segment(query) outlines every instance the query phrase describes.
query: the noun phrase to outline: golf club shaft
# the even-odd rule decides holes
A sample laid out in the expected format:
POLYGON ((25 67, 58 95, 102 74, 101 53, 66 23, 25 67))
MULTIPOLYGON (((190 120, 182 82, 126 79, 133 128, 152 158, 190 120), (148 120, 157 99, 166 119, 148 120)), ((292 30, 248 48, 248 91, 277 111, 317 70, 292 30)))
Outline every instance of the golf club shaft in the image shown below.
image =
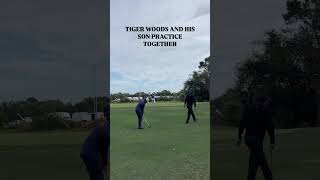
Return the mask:
POLYGON ((272 149, 270 152, 270 167, 272 172, 273 172, 272 161, 273 157, 272 156, 272 149))
POLYGON ((147 124, 149 128, 150 126, 150 125, 147 119, 145 117, 144 120, 147 124))

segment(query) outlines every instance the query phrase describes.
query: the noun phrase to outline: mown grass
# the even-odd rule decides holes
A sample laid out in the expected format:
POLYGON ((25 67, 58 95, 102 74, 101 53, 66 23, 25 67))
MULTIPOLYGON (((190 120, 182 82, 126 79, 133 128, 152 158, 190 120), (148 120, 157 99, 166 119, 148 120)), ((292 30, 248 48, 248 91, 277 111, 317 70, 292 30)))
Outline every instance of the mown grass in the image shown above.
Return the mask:
POLYGON ((210 151, 209 142, 210 135, 209 116, 209 103, 198 103, 196 114, 198 118, 198 123, 194 124, 191 119, 190 124, 185 124, 186 116, 186 110, 181 102, 167 102, 163 103, 147 103, 145 110, 145 115, 152 127, 141 130, 137 130, 137 118, 133 108, 137 105, 133 103, 123 104, 111 104, 111 179, 116 180, 136 180, 140 179, 153 180, 158 180, 162 179, 169 180, 205 180, 209 179, 209 155, 210 151))
MULTIPOLYGON (((320 128, 307 128, 303 129, 276 130, 276 148, 272 154, 272 168, 276 180, 315 180, 320 179, 319 171, 320 167, 320 144, 318 140, 320 136, 320 128)), ((246 179, 249 153, 243 141, 242 147, 236 147, 235 145, 237 138, 237 128, 213 128, 213 143, 212 147, 213 155, 213 161, 212 165, 213 177, 215 180, 236 179, 246 179)), ((265 137, 265 153, 270 163, 271 155, 269 149, 268 150, 269 139, 265 137)), ((264 179, 260 170, 258 169, 257 180, 262 180, 264 179)))

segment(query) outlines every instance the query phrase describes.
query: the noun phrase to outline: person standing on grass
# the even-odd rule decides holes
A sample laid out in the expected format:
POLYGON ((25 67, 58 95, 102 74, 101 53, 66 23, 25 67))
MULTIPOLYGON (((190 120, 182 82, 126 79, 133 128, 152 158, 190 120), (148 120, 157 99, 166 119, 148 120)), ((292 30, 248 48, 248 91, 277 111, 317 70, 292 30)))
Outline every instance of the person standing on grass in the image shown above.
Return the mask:
POLYGON ((188 111, 187 121, 186 119, 186 124, 190 123, 189 122, 190 116, 191 115, 194 121, 195 122, 196 122, 196 118, 192 108, 194 104, 195 109, 196 107, 196 100, 194 96, 191 91, 189 91, 186 96, 184 103, 184 107, 188 106, 187 107, 188 111))
POLYGON ((153 103, 155 103, 155 95, 153 93, 152 96, 151 95, 153 103))
POLYGON ((143 129, 141 125, 142 125, 142 121, 144 112, 145 105, 147 102, 146 97, 143 97, 143 99, 139 100, 138 104, 136 106, 135 111, 137 115, 138 119, 138 129, 143 129))
POLYGON ((107 179, 108 176, 109 178, 109 155, 110 135, 110 131, 109 122, 106 117, 107 113, 108 112, 104 112, 105 116, 105 120, 101 121, 103 122, 98 122, 95 128, 90 132, 83 145, 81 151, 80 156, 86 167, 91 180, 103 180, 107 179))
POLYGON ((272 121, 272 118, 270 110, 271 106, 271 100, 266 96, 261 95, 253 97, 253 100, 246 104, 245 107, 242 119, 241 118, 240 125, 238 135, 238 140, 237 145, 240 145, 242 140, 242 135, 245 129, 245 141, 250 151, 249 164, 248 171, 247 180, 255 180, 258 167, 260 167, 266 180, 273 180, 273 176, 268 164, 265 154, 263 150, 263 141, 265 136, 266 130, 270 137, 270 150, 273 150, 275 145, 275 140, 274 125, 272 121))

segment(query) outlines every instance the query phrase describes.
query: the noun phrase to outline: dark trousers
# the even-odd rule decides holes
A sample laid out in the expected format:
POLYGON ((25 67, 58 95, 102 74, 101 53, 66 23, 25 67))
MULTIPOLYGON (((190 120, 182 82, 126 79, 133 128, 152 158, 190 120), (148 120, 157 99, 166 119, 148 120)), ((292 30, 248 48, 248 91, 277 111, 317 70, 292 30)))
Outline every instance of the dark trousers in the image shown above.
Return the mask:
POLYGON ((263 173, 265 180, 273 180, 272 175, 272 173, 268 165, 263 149, 263 140, 253 136, 246 136, 245 139, 247 145, 250 151, 249 163, 247 180, 255 180, 257 172, 259 165, 263 173))
POLYGON ((193 111, 192 106, 187 106, 188 110, 188 114, 186 123, 188 123, 190 118, 190 114, 191 115, 195 123, 196 121, 196 119, 193 111))
POLYGON ((98 157, 91 156, 81 155, 81 157, 84 163, 85 164, 90 177, 90 180, 105 180, 104 176, 103 167, 101 161, 98 157))
POLYGON ((143 115, 142 111, 136 110, 136 112, 138 119, 138 128, 141 128, 142 120, 143 115))

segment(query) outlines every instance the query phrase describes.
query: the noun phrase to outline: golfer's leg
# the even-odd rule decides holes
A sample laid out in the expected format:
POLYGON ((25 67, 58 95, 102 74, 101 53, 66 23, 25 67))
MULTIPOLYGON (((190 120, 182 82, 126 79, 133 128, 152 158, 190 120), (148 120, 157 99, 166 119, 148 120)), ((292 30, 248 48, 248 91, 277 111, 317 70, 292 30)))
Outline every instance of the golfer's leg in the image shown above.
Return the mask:
POLYGON ((263 147, 261 144, 261 148, 260 146, 258 153, 258 158, 259 166, 260 166, 263 173, 265 179, 267 180, 271 180, 273 179, 272 177, 272 173, 270 169, 264 153, 263 151, 263 147))
POLYGON ((139 113, 136 111, 135 110, 138 120, 138 128, 139 126, 139 113))
POLYGON ((256 157, 255 154, 254 150, 252 150, 254 149, 250 150, 250 154, 249 161, 248 171, 247 180, 255 180, 257 171, 258 169, 258 162, 256 157))
POLYGON ((88 173, 90 174, 90 167, 89 163, 87 159, 84 155, 82 155, 80 156, 82 160, 86 167, 88 173))
POLYGON ((90 174, 90 180, 105 180, 105 176, 103 171, 98 169, 99 168, 95 168, 90 174))
POLYGON ((142 115, 140 115, 139 118, 139 128, 142 128, 142 125, 141 127, 142 123, 142 115))
POLYGON ((186 123, 189 123, 190 116, 191 112, 190 113, 190 108, 188 108, 188 114, 186 123))
POLYGON ((96 178, 95 176, 96 180, 105 180, 105 176, 103 171, 99 171, 96 176, 96 178))
POLYGON ((98 172, 96 171, 91 171, 90 173, 89 171, 90 176, 90 180, 98 180, 98 172))
POLYGON ((138 111, 136 111, 136 112, 138 119, 138 128, 141 128, 142 117, 142 113, 141 113, 138 111))
POLYGON ((90 180, 98 180, 98 170, 97 166, 98 162, 96 162, 93 158, 82 156, 82 159, 84 163, 86 166, 88 173, 90 177, 90 180))
POLYGON ((96 179, 99 180, 103 180, 107 179, 107 175, 105 169, 106 171, 105 163, 104 165, 102 158, 101 160, 101 156, 98 160, 98 162, 97 167, 98 167, 96 175, 96 179))
POLYGON ((142 124, 143 116, 142 112, 139 112, 138 119, 139 122, 138 123, 139 128, 142 128, 142 124))
POLYGON ((257 155, 256 138, 254 137, 249 136, 245 136, 245 140, 246 144, 250 151, 249 161, 248 170, 247 180, 255 180, 257 171, 259 163, 258 165, 257 155))
POLYGON ((191 110, 191 114, 194 121, 195 123, 196 121, 196 120, 192 107, 191 110))

